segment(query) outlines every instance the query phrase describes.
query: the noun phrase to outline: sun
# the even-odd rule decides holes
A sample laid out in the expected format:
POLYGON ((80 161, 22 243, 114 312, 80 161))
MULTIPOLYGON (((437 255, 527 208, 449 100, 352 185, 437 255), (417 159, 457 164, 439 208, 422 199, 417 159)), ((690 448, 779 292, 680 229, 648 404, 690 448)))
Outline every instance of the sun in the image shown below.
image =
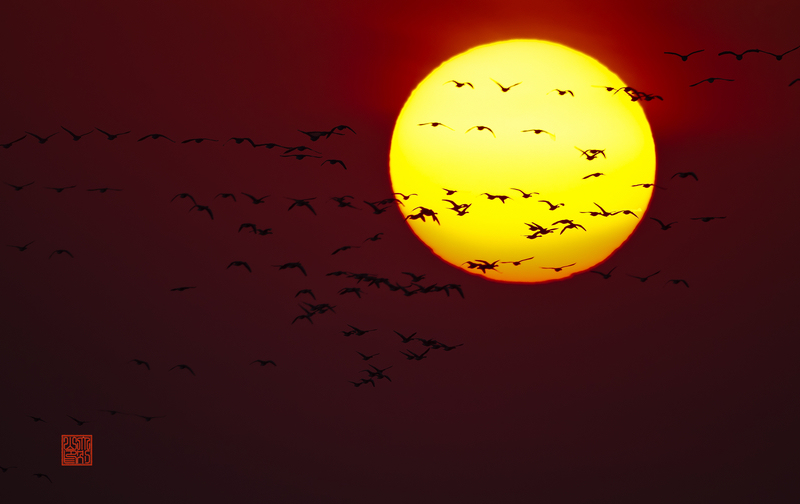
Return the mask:
POLYGON ((419 83, 406 102, 395 123, 390 152, 390 171, 394 192, 411 195, 400 208, 415 234, 440 258, 467 271, 499 281, 532 283, 564 278, 596 266, 621 246, 635 229, 650 202, 655 178, 655 148, 650 127, 635 93, 621 79, 595 59, 560 44, 537 40, 512 40, 475 47, 444 62, 419 83))

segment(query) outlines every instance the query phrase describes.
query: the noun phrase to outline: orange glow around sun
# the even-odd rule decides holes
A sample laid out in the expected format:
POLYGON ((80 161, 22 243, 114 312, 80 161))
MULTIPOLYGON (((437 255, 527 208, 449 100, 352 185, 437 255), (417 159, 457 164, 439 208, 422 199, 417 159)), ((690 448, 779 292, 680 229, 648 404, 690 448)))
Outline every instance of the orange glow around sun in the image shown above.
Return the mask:
POLYGON ((593 58, 559 44, 536 40, 513 40, 476 47, 446 61, 428 75, 409 96, 396 122, 389 156, 393 190, 406 195, 417 192, 399 207, 416 235, 444 260, 481 276, 481 270, 471 265, 498 262, 496 269, 486 269, 486 276, 500 281, 536 282, 560 279, 590 268, 607 258, 633 232, 650 201, 653 187, 637 186, 655 181, 655 145, 642 107, 623 91, 607 91, 627 86, 621 79, 593 58), (422 211, 416 206, 435 211, 439 224, 429 216, 417 217, 422 211), (460 216, 444 198, 463 206, 460 216), (564 205, 553 209, 541 200, 564 205), (551 231, 543 233, 529 223, 551 231), (458 191, 448 196, 445 189, 458 191), (551 269, 573 264, 559 271, 551 269), (510 198, 491 198, 485 194, 510 198))

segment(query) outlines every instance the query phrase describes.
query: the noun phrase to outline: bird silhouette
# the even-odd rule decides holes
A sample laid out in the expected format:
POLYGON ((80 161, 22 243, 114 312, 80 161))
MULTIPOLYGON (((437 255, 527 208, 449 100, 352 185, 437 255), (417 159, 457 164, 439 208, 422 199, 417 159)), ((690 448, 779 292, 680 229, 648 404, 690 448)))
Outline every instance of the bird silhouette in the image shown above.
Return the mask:
POLYGON ((542 269, 551 269, 555 271, 553 272, 559 272, 568 267, 574 266, 577 263, 572 263, 567 265, 558 267, 542 267, 542 269))
POLYGON ((718 57, 726 54, 730 54, 736 57, 736 60, 742 60, 743 56, 748 53, 753 52, 757 53, 762 51, 758 49, 750 49, 740 53, 736 53, 732 51, 725 51, 718 53, 718 57))
POLYGON ((602 155, 606 159, 605 149, 589 149, 585 150, 578 148, 580 147, 574 146, 577 150, 581 151, 581 157, 585 155, 588 161, 594 160, 598 155, 602 155))
POLYGON ((547 204, 550 207, 549 210, 553 211, 560 207, 562 207, 566 205, 564 203, 560 203, 554 204, 547 200, 538 200, 538 202, 542 202, 547 204))
POLYGON ((302 160, 307 157, 314 158, 320 158, 323 156, 317 156, 309 154, 283 154, 280 156, 285 158, 292 157, 293 157, 298 160, 302 160))
POLYGON ((409 349, 408 353, 401 351, 399 352, 401 353, 407 357, 407 360, 421 360, 425 358, 427 358, 426 355, 431 349, 432 348, 428 348, 421 354, 417 354, 409 349))
POLYGON ((587 230, 581 225, 576 223, 575 223, 570 220, 565 221, 567 222, 561 221, 561 222, 565 224, 566 224, 562 229, 560 233, 561 234, 563 234, 565 230, 570 229, 581 229, 585 231, 587 230))
POLYGON ((449 290, 451 289, 455 290, 459 293, 462 298, 464 298, 464 294, 462 288, 460 284, 455 284, 451 283, 443 286, 439 289, 445 291, 446 294, 449 298, 449 290))
POLYGON ((555 91, 561 96, 563 96, 567 94, 567 93, 574 97, 574 95, 573 91, 568 89, 566 90, 557 89, 553 89, 546 94, 548 94, 553 93, 551 92, 555 91))
POLYGON ((531 257, 523 259, 521 259, 517 261, 501 261, 501 264, 512 264, 515 266, 520 266, 522 262, 530 260, 534 258, 532 255, 531 257))
POLYGON ((195 286, 181 286, 183 287, 171 288, 170 291, 175 291, 182 292, 189 289, 193 289, 197 287, 195 286))
POLYGON ((592 177, 597 177, 605 175, 605 174, 600 172, 596 172, 583 177, 581 178, 584 180, 585 180, 592 177))
POLYGON ((732 79, 713 77, 709 77, 711 78, 704 79, 696 83, 690 85, 689 87, 693 87, 698 85, 704 82, 707 82, 712 83, 717 80, 726 81, 735 81, 732 79))
POLYGON ((196 206, 196 202, 192 195, 188 193, 180 193, 176 195, 169 201, 173 202, 176 198, 180 198, 182 199, 189 198, 196 206))
POLYGON ((394 332, 401 338, 403 343, 409 343, 414 340, 414 336, 418 333, 416 332, 407 337, 405 336, 401 333, 395 330, 394 332))
POLYGON ((689 286, 688 282, 686 280, 680 279, 671 279, 666 281, 664 285, 666 286, 667 284, 671 283, 676 285, 682 283, 688 288, 689 286))
POLYGON ((26 131, 26 134, 28 134, 36 138, 40 144, 44 144, 45 143, 52 137, 58 133, 58 132, 52 134, 45 137, 42 137, 30 132, 26 131))
POLYGON ((373 214, 379 215, 380 214, 387 211, 390 208, 386 207, 379 207, 373 203, 363 200, 366 205, 370 206, 373 210, 373 214))
POLYGON ((643 283, 647 281, 650 277, 654 276, 659 273, 660 273, 660 270, 658 271, 645 277, 641 277, 633 275, 628 274, 628 276, 630 276, 634 278, 636 278, 641 282, 643 283))
POLYGON ((241 194, 246 196, 250 198, 251 199, 253 204, 262 204, 266 202, 264 200, 270 195, 268 195, 258 198, 254 196, 247 193, 241 192, 241 194))
POLYGON ((99 128, 95 127, 96 130, 103 134, 107 136, 107 140, 112 141, 110 140, 114 140, 117 138, 122 135, 128 134, 131 132, 130 130, 125 132, 117 133, 112 134, 112 133, 107 132, 99 128))
POLYGON ((635 184, 630 187, 641 187, 645 188, 656 187, 656 188, 664 190, 665 188, 652 183, 643 183, 639 184, 635 184))
POLYGON ((232 266, 240 266, 245 267, 248 271, 252 273, 252 270, 248 263, 244 261, 240 261, 236 260, 238 261, 233 261, 228 265, 226 269, 228 269, 232 266))
POLYGON ((11 187, 16 191, 20 191, 26 187, 27 187, 34 184, 35 182, 28 183, 23 185, 19 186, 6 182, 5 183, 11 187))
POLYGON ((450 196, 459 191, 456 190, 451 190, 446 188, 442 188, 446 193, 447 196, 450 196))
POLYGON ((27 137, 27 134, 17 139, 7 143, 1 144, 0 145, 1 146, 6 149, 10 148, 13 144, 18 142, 22 140, 27 137))
POLYGON ((233 199, 234 202, 236 202, 236 198, 234 194, 232 193, 219 193, 213 198, 215 199, 220 196, 224 199, 231 198, 229 199, 233 199))
POLYGON ((49 259, 53 257, 53 255, 57 255, 56 254, 60 255, 65 253, 71 257, 74 258, 74 257, 71 252, 65 249, 58 249, 56 250, 50 254, 49 259))
POLYGON ((426 123, 422 123, 418 124, 418 126, 422 126, 429 125, 433 127, 436 127, 443 126, 454 131, 454 129, 440 122, 430 122, 426 123))
POLYGON ((5 467, 0 466, 0 472, 1 470, 4 474, 7 470, 14 468, 18 468, 17 466, 13 466, 5 467))
POLYGON ((555 134, 554 134, 542 129, 528 129, 524 130, 521 130, 521 132, 533 132, 538 135, 542 133, 546 133, 550 136, 552 140, 555 140, 556 138, 555 134))
POLYGON ((798 46, 785 52, 780 54, 776 54, 766 51, 762 50, 758 50, 758 52, 770 55, 774 57, 779 61, 782 60, 783 56, 796 50, 800 48, 800 46, 798 46))
POLYGON ((34 241, 32 241, 22 246, 11 245, 7 245, 10 247, 17 248, 20 252, 24 252, 34 241))
POLYGON ((39 417, 32 416, 28 415, 32 420, 33 418, 34 423, 38 422, 42 422, 47 423, 46 421, 39 417))
POLYGON ((200 211, 204 211, 208 213, 212 221, 214 218, 213 213, 210 208, 209 206, 196 204, 189 209, 190 213, 194 208, 197 208, 199 212, 200 211))
POLYGON ((494 195, 487 193, 482 193, 479 195, 486 195, 489 200, 500 199, 501 203, 503 203, 504 204, 506 199, 512 199, 511 197, 504 195, 494 195))
POLYGON ((496 138, 495 134, 491 128, 486 126, 474 126, 465 131, 465 133, 466 133, 474 129, 476 129, 479 131, 487 130, 496 138))
POLYGON ((255 142, 250 138, 246 137, 231 137, 223 143, 223 147, 224 146, 229 142, 232 140, 238 145, 244 143, 242 142, 247 142, 252 145, 251 146, 255 148, 256 146, 255 142))
POLYGON ((111 416, 118 414, 127 414, 116 410, 112 410, 102 409, 98 411, 108 412, 111 416))
POLYGON ((520 189, 514 188, 510 188, 511 190, 515 190, 520 192, 523 199, 527 199, 533 197, 531 196, 535 194, 537 195, 540 193, 536 192, 526 193, 526 192, 520 189))
POLYGON ((89 191, 96 191, 102 194, 107 192, 108 191, 122 191, 122 189, 113 188, 105 187, 102 187, 98 188, 91 188, 86 190, 89 191))
POLYGON ((339 125, 334 127, 328 132, 328 136, 338 130, 339 131, 348 130, 356 134, 356 132, 350 127, 346 125, 339 125))
POLYGON ((369 241, 375 242, 376 241, 380 240, 382 235, 384 234, 383 232, 379 232, 372 236, 365 239, 364 242, 369 241))
POLYGON ((412 193, 408 195, 398 192, 395 192, 394 195, 398 195, 404 198, 402 199, 407 201, 411 196, 418 196, 418 194, 416 193, 412 193))
POLYGON ((288 262, 290 263, 285 263, 281 265, 273 265, 273 267, 275 267, 279 268, 279 270, 296 268, 300 270, 304 275, 304 276, 308 276, 307 275, 306 271, 300 262, 288 262))
POLYGON ((707 216, 703 217, 692 217, 691 220, 699 220, 703 222, 708 222, 712 220, 719 219, 724 219, 727 217, 723 216, 715 216, 717 217, 711 216, 707 216))
POLYGON ((60 127, 63 129, 72 136, 73 140, 73 141, 77 141, 81 139, 83 137, 89 134, 95 130, 90 130, 89 132, 79 135, 62 126, 60 127))
POLYGON ((370 355, 366 355, 362 353, 357 351, 356 353, 357 353, 363 358, 361 359, 366 361, 380 354, 378 353, 370 355))
POLYGON ((304 152, 308 150, 316 153, 321 154, 320 152, 304 145, 300 145, 301 146, 287 147, 283 154, 288 154, 294 151, 304 152))
POLYGON ((277 368, 277 364, 272 360, 262 360, 256 359, 249 364, 251 365, 257 363, 262 367, 266 366, 267 364, 271 364, 277 368))
POLYGON ((353 329, 355 335, 361 336, 369 332, 373 332, 378 330, 376 329, 363 330, 349 324, 346 324, 352 329, 353 329))
POLYGON ((38 478, 42 478, 43 477, 45 478, 52 483, 52 481, 48 475, 47 474, 39 473, 32 474, 38 478))
POLYGON ((182 370, 187 370, 194 376, 196 376, 192 368, 187 365, 183 364, 178 364, 169 369, 169 371, 170 371, 177 368, 177 369, 182 370))
POLYGON ((415 210, 419 209, 421 211, 415 215, 412 214, 406 217, 406 221, 410 218, 414 219, 421 218, 425 222, 425 216, 431 217, 436 223, 440 225, 440 221, 438 219, 438 213, 431 209, 424 207, 420 206, 413 209, 415 210))
POLYGON ((616 268, 616 266, 615 266, 607 273, 603 273, 603 272, 595 270, 590 270, 591 273, 595 273, 601 275, 604 279, 608 279, 610 278, 612 273, 616 268))
POLYGON ((348 245, 340 247, 334 251, 331 255, 334 255, 338 253, 339 252, 348 250, 354 248, 360 248, 360 246, 353 246, 348 245))
POLYGON ((352 293, 356 294, 358 298, 361 298, 361 294, 364 292, 360 289, 362 288, 352 287, 346 287, 338 291, 338 295, 343 295, 348 293, 352 293))
POLYGON ((258 229, 254 223, 242 223, 239 228, 237 232, 241 232, 242 229, 249 228, 251 229, 253 233, 257 233, 257 229, 258 229))
POLYGON ((650 219, 655 221, 660 225, 662 230, 669 230, 673 224, 677 223, 677 221, 668 223, 669 224, 665 224, 660 220, 656 218, 650 217, 650 219))
POLYGON ((181 142, 182 144, 186 144, 192 142, 199 144, 205 141, 217 142, 218 140, 214 139, 204 138, 191 138, 181 142))
POLYGON ((147 416, 135 414, 137 415, 134 415, 144 419, 145 421, 149 422, 153 419, 158 418, 165 418, 165 416, 164 415, 160 416, 147 416))
POLYGON ((469 87, 474 89, 474 85, 470 82, 461 82, 454 80, 450 80, 446 82, 442 85, 445 85, 451 82, 454 83, 457 88, 460 88, 464 86, 464 85, 468 85, 469 87))
POLYGON ((458 347, 465 345, 463 343, 454 345, 453 346, 449 346, 443 343, 439 342, 439 345, 440 343, 442 349, 447 352, 447 351, 451 351, 458 347))
POLYGON ((89 421, 85 421, 79 420, 71 416, 67 415, 70 418, 77 423, 78 426, 81 426, 88 422, 89 421))
POLYGON ((624 214, 622 215, 632 215, 638 219, 639 218, 637 214, 630 210, 622 210, 614 212, 610 215, 624 214))
POLYGON ((413 283, 417 283, 422 281, 426 276, 426 274, 418 275, 415 274, 411 272, 400 272, 403 274, 407 275, 411 277, 411 282, 413 283))
POLYGON ((688 57, 696 53, 702 52, 705 50, 703 49, 699 50, 693 51, 685 55, 673 52, 664 52, 664 54, 666 54, 675 55, 680 57, 682 61, 687 61, 688 57))
POLYGON ((139 142, 143 141, 149 138, 155 140, 160 139, 158 138, 163 138, 173 143, 177 143, 175 141, 165 135, 157 133, 153 133, 155 134, 150 134, 143 137, 137 140, 139 142))
MULTIPOLYGON (((291 147, 289 147, 274 143, 264 143, 262 144, 256 144, 255 147, 265 147, 270 150, 276 147, 284 149, 288 149, 291 147)), ((287 156, 290 157, 292 156, 287 156)))
POLYGON ((316 199, 316 197, 311 198, 301 199, 290 198, 286 198, 294 201, 295 202, 287 209, 290 210, 295 206, 300 207, 306 207, 315 215, 317 215, 310 203, 310 201, 316 199))
POLYGON ((518 82, 509 86, 504 86, 492 78, 491 80, 500 87, 502 92, 506 93, 507 92, 512 88, 521 84, 523 82, 518 82))
POLYGON ((347 168, 344 162, 340 160, 336 159, 327 159, 321 163, 321 166, 327 163, 331 164, 332 165, 339 164, 346 170, 347 168))
POLYGON ((679 172, 672 175, 671 179, 676 177, 676 176, 682 179, 689 177, 690 177, 694 178, 697 182, 699 180, 697 176, 694 172, 679 172))
POLYGON ((75 185, 71 185, 73 186, 57 187, 46 187, 46 189, 50 189, 54 190, 58 193, 60 193, 64 191, 66 189, 74 188, 77 186, 75 185))

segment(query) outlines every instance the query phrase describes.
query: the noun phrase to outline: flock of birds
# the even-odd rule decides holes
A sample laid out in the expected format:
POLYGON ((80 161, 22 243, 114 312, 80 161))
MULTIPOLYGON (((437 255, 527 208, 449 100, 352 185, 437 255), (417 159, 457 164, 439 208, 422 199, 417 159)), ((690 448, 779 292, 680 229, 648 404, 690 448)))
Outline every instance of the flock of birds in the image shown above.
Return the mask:
MULTIPOLYGON (((359 299, 367 293, 361 284, 379 289, 384 285, 389 291, 411 296, 444 292, 448 298, 453 292, 464 298, 462 286, 453 282, 422 285, 427 275, 404 271, 407 283, 366 272, 333 271, 324 276, 344 277, 356 281, 356 286, 344 286, 336 292, 341 296, 353 295, 359 299)), ((430 357, 430 352, 452 352, 464 343, 449 345, 437 339, 417 337, 415 332, 407 336, 394 330, 402 349, 398 351, 407 361, 421 361, 430 357), (419 348, 408 347, 415 342, 419 344, 419 348)), ((283 145, 269 142, 259 143, 248 137, 229 137, 221 145, 247 143, 253 148, 282 149, 281 157, 299 160, 323 158, 320 152, 305 145, 283 145)), ((382 354, 358 352, 359 359, 368 367, 358 371, 359 375, 347 382, 357 388, 367 384, 373 387, 382 380, 392 381, 387 371, 393 368, 393 364, 378 366, 368 362, 382 354)), ((319 302, 312 288, 302 288, 293 297, 307 296, 314 301, 297 303, 301 311, 291 322, 305 321, 313 325, 316 318, 328 312, 335 313, 336 306, 328 302, 319 302)), ((525 223, 530 233, 524 236, 529 239, 537 239, 557 231, 561 234, 568 230, 586 230, 582 224, 570 219, 560 219, 549 225, 525 223)), ((393 193, 392 197, 361 200, 377 215, 385 213, 394 204, 402 205, 416 194, 393 193)), ((510 264, 515 267, 532 260, 533 256, 509 261, 475 259, 464 262, 469 270, 496 271, 500 264, 510 264)), ((312 142, 356 132, 348 125, 338 125, 328 130, 307 131, 297 130, 312 142)), ((630 86, 619 87, 599 86, 614 94, 623 92, 633 101, 663 100, 662 96, 639 91, 630 86)), ((442 201, 450 205, 446 209, 461 217, 467 215, 473 203, 458 203, 452 199, 458 190, 444 188, 442 201)), ((237 202, 237 196, 251 205, 262 205, 271 195, 257 196, 249 193, 220 192, 213 197, 237 202)), ((189 192, 179 192, 169 201, 186 200, 192 204, 187 211, 204 212, 212 221, 215 217, 209 204, 200 204, 189 192)), ((98 128, 79 134, 61 126, 74 142, 79 141, 96 130, 109 141, 115 141, 132 131, 113 133, 98 128)), ((312 203, 317 197, 303 198, 284 197, 290 201, 287 211, 304 208, 313 215, 318 215, 312 203)), ((272 228, 259 226, 252 222, 243 222, 238 227, 238 234, 243 231, 259 236, 273 235, 272 228)), ((44 136, 29 132, 0 146, 9 149, 30 136, 39 144, 47 144, 56 133, 44 136)), ((626 215, 639 216, 629 210, 608 211, 595 202, 596 209, 580 212, 591 217, 626 215)), ((437 211, 419 206, 405 220, 430 219, 440 225, 437 211)), ((110 409, 98 409, 111 416, 125 415, 139 418, 146 422, 167 417, 164 415, 145 415, 110 409)), ((779 61, 798 47, 777 55, 757 48, 738 53, 723 51, 720 56, 730 54, 741 60, 746 53, 770 54, 779 61)), ((331 255, 362 247, 364 243, 380 241, 384 233, 380 232, 365 238, 361 244, 342 246, 332 251, 331 255)), ((346 323, 347 329, 340 330, 343 337, 360 336, 379 330, 375 328, 365 329, 346 323)), ((308 272, 303 264, 297 261, 271 265, 279 270, 296 270, 307 278, 308 272)), ((606 156, 605 149, 584 149, 574 146, 588 162, 606 156)), ((340 208, 359 209, 351 195, 329 197, 340 208)), ((179 142, 161 133, 152 133, 140 137, 136 142, 155 141, 179 142)), ((513 198, 509 195, 484 192, 479 195, 504 204, 513 198)), ((241 268, 252 274, 253 268, 247 260, 233 260, 226 269, 241 268)), ((196 137, 182 140, 180 144, 196 144, 221 141, 213 138, 196 137)), ((48 254, 48 259, 61 255, 74 259, 75 255, 69 250, 58 247, 48 254)), ((181 363, 170 367, 168 371, 178 370, 197 376, 192 366, 181 363)), ((273 359, 254 359, 248 365, 278 367, 273 359)), ((664 231, 670 230, 678 221, 666 222, 654 217, 649 217, 664 231)), ((540 193, 517 188, 508 188, 519 193, 518 198, 529 199, 540 193)), ((564 206, 563 202, 553 202, 544 198, 537 200, 553 211, 564 206)), ((37 241, 33 240, 21 245, 7 244, 21 253, 26 252, 37 241)), ((34 182, 19 184, 4 182, 16 192, 27 190, 34 182)), ((123 188, 91 187, 87 191, 102 193, 123 191, 123 188)), ((150 361, 134 358, 127 362, 151 370, 150 361)), ((523 83, 517 82, 506 86, 492 79, 504 94, 523 83)), ((343 160, 326 158, 320 164, 340 165, 345 171, 347 167, 343 160)), ((689 178, 699 180, 695 172, 677 172, 670 177, 689 178)), ((590 270, 606 280, 612 276, 616 266, 607 271, 590 270)), ((686 279, 670 278, 665 283, 690 287, 686 279)), ((450 80, 443 84, 474 88, 473 83, 450 80)), ((657 271, 645 276, 627 275, 643 283, 661 272, 657 271)), ((44 188, 60 193, 78 187, 70 185, 44 188)), ((486 131, 496 136, 491 128, 477 124, 466 131, 486 131)), ((700 216, 690 218, 705 223, 725 216, 700 216)), ((691 85, 696 86, 704 82, 729 81, 733 79, 710 77, 691 85)), ((633 187, 667 189, 654 183, 638 183, 633 187)), ((170 291, 183 292, 198 288, 193 285, 173 287, 170 291)), ((452 128, 440 122, 419 123, 419 126, 452 128)), ((541 129, 529 129, 523 131, 549 135, 555 141, 555 134, 541 129)), ((574 90, 552 89, 560 96, 574 96, 574 90)), ((79 428, 91 422, 67 415, 79 428)), ((679 56, 683 62, 702 49, 684 55, 672 52, 664 53, 679 56)), ((542 266, 557 272, 576 265, 542 266)), ((27 415, 35 423, 48 423, 42 417, 27 415)), ((31 473, 36 477, 53 481, 46 473, 31 473)), ((603 172, 594 172, 583 179, 602 177, 603 172)), ((2 474, 18 466, 0 466, 2 474)))

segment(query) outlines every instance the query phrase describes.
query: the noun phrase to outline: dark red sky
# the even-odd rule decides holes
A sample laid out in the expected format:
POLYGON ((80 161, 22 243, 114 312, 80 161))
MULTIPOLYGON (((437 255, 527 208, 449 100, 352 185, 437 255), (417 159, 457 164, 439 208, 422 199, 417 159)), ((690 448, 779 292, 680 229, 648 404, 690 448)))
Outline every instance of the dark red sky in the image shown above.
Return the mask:
POLYGON ((779 61, 765 54, 747 54, 741 62, 717 52, 755 48, 779 53, 799 45, 800 5, 774 1, 613 4, 606 2, 406 2, 392 6, 369 2, 224 3, 223 2, 17 3, 3 9, 0 143, 25 134, 61 132, 43 146, 28 138, 0 152, 0 180, 17 185, 36 182, 20 192, 0 187, 2 330, 0 345, 0 466, 18 466, 0 474, 0 498, 5 502, 137 502, 426 503, 547 502, 684 503, 797 501, 798 403, 796 257, 797 120, 800 101, 800 50, 779 61), (470 275, 442 262, 414 237, 396 209, 380 215, 336 207, 330 196, 346 194, 373 201, 391 196, 387 157, 395 119, 414 86, 442 61, 473 46, 513 38, 538 38, 563 43, 600 60, 632 86, 665 97, 643 105, 655 137, 660 185, 639 229, 600 269, 618 268, 608 281, 589 273, 545 285, 506 285, 470 275), (435 293, 407 297, 363 284, 363 299, 336 294, 356 280, 324 275, 335 270, 370 273, 405 282, 404 271, 428 274, 424 283, 461 283, 466 298, 435 293), (348 170, 280 157, 280 151, 218 143, 184 144, 135 140, 156 131, 174 138, 250 136, 259 142, 310 146, 347 163, 348 170), (60 467, 60 434, 92 433, 96 452, 92 468, 60 467), (425 349, 419 341, 404 346, 393 330, 463 346, 451 352, 432 350, 423 362, 406 361, 398 350, 425 349), (302 287, 337 310, 292 325, 302 287), (380 354, 368 363, 393 367, 375 388, 347 384, 366 374, 357 351, 380 354), (320 130, 346 123, 358 132, 311 144, 297 129, 320 130), (95 127, 132 133, 110 143, 98 131, 74 143, 60 126, 82 133, 95 127), (212 198, 219 192, 270 194, 263 206, 212 198), (184 190, 213 208, 215 219, 189 211, 190 202, 169 199, 184 190), (290 198, 315 197, 316 217, 303 208, 287 212, 290 198), (274 229, 271 237, 236 232, 243 221, 274 229), (706 49, 685 62, 662 52, 706 49), (309 274, 271 267, 301 260, 309 274), (344 338, 347 324, 378 331, 344 338), (689 88, 689 84, 711 76, 736 79, 689 88), (676 171, 695 171, 700 181, 669 179, 676 171), (247 260, 254 272, 225 267, 233 260, 247 260), (666 233, 650 217, 680 222, 666 233), (704 224, 689 219, 703 214, 728 217, 704 224), (278 367, 247 366, 253 359, 274 359, 278 367), (644 285, 629 277, 659 271, 659 275, 644 285), (668 278, 685 278, 692 288, 663 284, 668 278), (103 414, 101 408, 163 419, 103 414), (332 250, 347 244, 364 246, 332 256, 332 250), (124 189, 103 194, 85 190, 105 186, 124 189), (7 246, 35 241, 24 253, 7 246), (360 243, 378 231, 386 234, 377 242, 360 243), (76 257, 47 256, 63 247, 76 257), (190 364, 196 376, 169 367, 190 364), (59 194, 44 187, 77 185, 59 194), (128 361, 148 360, 151 372, 128 361), (67 415, 90 422, 79 428, 67 415), (31 476, 47 473, 54 483, 31 476))

